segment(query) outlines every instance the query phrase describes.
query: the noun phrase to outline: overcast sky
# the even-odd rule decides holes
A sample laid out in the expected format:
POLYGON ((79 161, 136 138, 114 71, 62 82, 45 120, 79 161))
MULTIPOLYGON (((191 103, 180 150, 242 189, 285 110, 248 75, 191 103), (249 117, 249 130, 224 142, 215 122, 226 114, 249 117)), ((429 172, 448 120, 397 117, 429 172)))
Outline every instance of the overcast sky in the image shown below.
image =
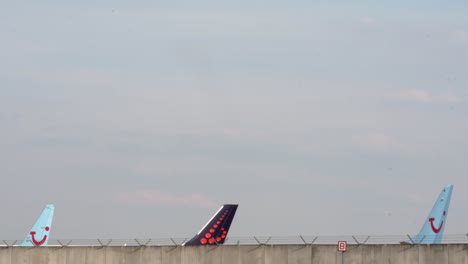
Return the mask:
POLYGON ((230 236, 274 235, 398 235, 418 232, 443 186, 450 183, 455 185, 445 234, 463 234, 468 232, 468 51, 468 4, 464 1, 355 1, 249 0, 227 1, 202 0, 84 1, 0 1, 0 151, 1 239, 22 239, 46 204, 52 203, 57 206, 51 238, 103 238, 186 237, 194 235, 222 203, 240 203, 230 236))

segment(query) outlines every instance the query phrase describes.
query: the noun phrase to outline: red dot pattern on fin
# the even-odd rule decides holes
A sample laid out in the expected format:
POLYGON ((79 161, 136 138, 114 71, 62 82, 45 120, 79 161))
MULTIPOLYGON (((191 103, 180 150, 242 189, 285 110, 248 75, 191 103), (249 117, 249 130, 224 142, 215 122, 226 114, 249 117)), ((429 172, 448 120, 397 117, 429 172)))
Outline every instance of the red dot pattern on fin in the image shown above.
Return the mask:
POLYGON ((221 225, 226 218, 230 210, 226 210, 217 220, 213 225, 204 235, 205 236, 200 239, 200 243, 203 245, 209 244, 212 245, 216 243, 222 243, 224 239, 225 239, 227 234, 227 230, 221 225))

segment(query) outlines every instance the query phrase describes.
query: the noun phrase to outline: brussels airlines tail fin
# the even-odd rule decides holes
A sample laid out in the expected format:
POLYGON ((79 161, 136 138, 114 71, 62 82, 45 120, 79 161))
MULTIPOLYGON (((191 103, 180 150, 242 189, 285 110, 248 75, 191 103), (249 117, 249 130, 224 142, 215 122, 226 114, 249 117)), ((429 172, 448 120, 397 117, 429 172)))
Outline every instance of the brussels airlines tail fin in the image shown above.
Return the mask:
POLYGON ((232 204, 224 204, 208 222, 198 233, 197 235, 182 245, 208 245, 223 244, 227 236, 230 226, 232 222, 237 209, 238 205, 232 204))
POLYGON ((442 240, 443 235, 446 224, 448 212, 449 207, 453 188, 453 185, 448 185, 444 187, 444 188, 438 198, 424 224, 421 230, 417 235, 412 238, 412 243, 417 244, 440 244, 442 240))
POLYGON ((37 246, 47 246, 51 229, 52 222, 54 211, 55 205, 47 205, 43 211, 26 237, 20 246, 30 247, 37 246))

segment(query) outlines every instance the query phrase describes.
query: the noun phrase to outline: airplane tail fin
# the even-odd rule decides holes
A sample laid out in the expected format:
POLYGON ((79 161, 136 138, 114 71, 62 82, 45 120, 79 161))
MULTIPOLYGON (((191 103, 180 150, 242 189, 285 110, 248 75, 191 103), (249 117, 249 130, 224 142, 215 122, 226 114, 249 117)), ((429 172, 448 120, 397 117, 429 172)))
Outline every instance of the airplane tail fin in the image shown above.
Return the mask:
POLYGON ((230 227, 237 209, 238 205, 234 204, 226 204, 221 207, 202 229, 192 239, 182 245, 210 245, 223 244, 227 236, 230 227))
POLYGON ((443 189, 434 205, 421 230, 417 235, 412 238, 412 243, 417 244, 440 244, 442 240, 443 235, 446 224, 448 212, 449 207, 453 188, 453 185, 446 185, 443 189))
POLYGON ((32 228, 23 241, 20 246, 30 247, 37 246, 47 246, 51 229, 52 222, 55 206, 53 205, 46 205, 45 209, 44 209, 32 228))

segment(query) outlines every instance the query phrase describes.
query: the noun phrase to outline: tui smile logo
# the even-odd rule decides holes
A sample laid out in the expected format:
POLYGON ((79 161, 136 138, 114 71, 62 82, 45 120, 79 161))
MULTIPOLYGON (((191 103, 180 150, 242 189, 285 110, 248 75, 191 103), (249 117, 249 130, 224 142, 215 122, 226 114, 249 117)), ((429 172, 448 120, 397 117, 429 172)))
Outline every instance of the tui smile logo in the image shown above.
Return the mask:
MULTIPOLYGON (((36 233, 35 231, 31 231, 30 233, 32 241, 35 246, 42 246, 40 245, 44 244, 47 239, 47 235, 43 235, 45 236, 39 241, 37 241, 35 237, 36 233)), ((49 231, 50 229, 47 225, 45 228, 45 231, 49 231)))
MULTIPOLYGON (((441 222, 438 228, 437 229, 434 225, 435 218, 434 217, 430 217, 432 218, 429 218, 429 221, 431 225, 432 231, 436 234, 438 234, 441 230, 443 226, 444 222, 443 219, 441 222)), ((446 211, 444 211, 443 214, 444 217, 446 215, 446 211)))

